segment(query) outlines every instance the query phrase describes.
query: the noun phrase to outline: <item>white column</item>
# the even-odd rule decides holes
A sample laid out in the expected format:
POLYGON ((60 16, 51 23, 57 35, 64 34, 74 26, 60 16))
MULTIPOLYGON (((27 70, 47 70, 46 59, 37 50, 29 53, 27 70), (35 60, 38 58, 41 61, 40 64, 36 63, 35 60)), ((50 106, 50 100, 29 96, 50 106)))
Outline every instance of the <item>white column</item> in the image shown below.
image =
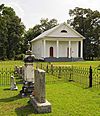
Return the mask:
POLYGON ((59 41, 57 39, 57 59, 59 56, 59 41))
POLYGON ((44 53, 44 57, 45 59, 46 51, 46 40, 44 40, 44 50, 43 48, 44 53))
POLYGON ((69 58, 71 58, 71 41, 69 41, 69 58))
POLYGON ((83 58, 83 40, 81 40, 81 50, 80 53, 81 51, 80 55, 81 53, 81 58, 83 58))

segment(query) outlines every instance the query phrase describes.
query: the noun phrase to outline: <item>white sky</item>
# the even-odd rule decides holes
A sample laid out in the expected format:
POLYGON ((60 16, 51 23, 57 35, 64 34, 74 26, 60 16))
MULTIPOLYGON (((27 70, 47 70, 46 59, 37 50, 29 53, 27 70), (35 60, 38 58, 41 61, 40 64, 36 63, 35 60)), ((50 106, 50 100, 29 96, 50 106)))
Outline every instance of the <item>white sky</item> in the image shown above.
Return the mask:
POLYGON ((22 20, 22 21, 26 27, 27 29, 32 27, 37 24, 39 24, 41 18, 46 18, 50 19, 54 18, 58 20, 58 23, 66 22, 68 18, 69 19, 70 19, 69 15, 68 12, 69 14, 69 9, 74 9, 75 7, 88 8, 93 9, 91 10, 96 10, 100 11, 100 0, 0 0, 0 4, 2 4, 2 3, 6 5, 6 6, 10 6, 14 9, 16 13, 22 20))

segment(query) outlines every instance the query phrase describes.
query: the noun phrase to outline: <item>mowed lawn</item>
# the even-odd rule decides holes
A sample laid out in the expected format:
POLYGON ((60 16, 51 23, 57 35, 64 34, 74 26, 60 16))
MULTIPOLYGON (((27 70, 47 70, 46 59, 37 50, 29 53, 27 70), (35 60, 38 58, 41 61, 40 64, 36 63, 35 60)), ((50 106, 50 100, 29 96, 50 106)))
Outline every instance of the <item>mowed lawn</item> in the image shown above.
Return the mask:
MULTIPOLYGON (((57 66, 58 64, 58 66, 61 65, 59 66, 63 65, 61 66, 68 65, 81 67, 88 67, 93 66, 91 67, 96 68, 99 64, 100 66, 100 61, 81 61, 79 62, 51 62, 53 63, 52 64, 57 66)), ((6 68, 15 68, 13 67, 17 65, 18 66, 20 66, 24 65, 23 61, 0 61, 0 69, 1 67, 6 68)), ((43 62, 39 62, 39 64, 45 64, 43 65, 51 64, 51 63, 43 62)), ((34 63, 34 66, 36 66, 36 63, 34 63)))
POLYGON ((99 64, 100 66, 100 61, 82 61, 78 62, 52 62, 52 64, 58 66, 56 65, 61 65, 59 66, 63 65, 61 66, 68 65, 80 67, 87 67, 87 68, 91 66, 94 68, 96 68, 99 64))
MULTIPOLYGON (((30 98, 21 98, 19 94, 20 91, 22 86, 21 84, 17 85, 18 87, 18 91, 13 91, 9 90, 10 86, 5 86, 1 87, 0 85, 0 116, 36 116, 34 115, 41 116, 100 116, 100 88, 86 89, 84 89, 79 86, 74 85, 72 82, 60 82, 62 83, 56 82, 58 83, 46 83, 46 97, 48 101, 52 104, 52 112, 47 114, 34 114, 34 108, 28 103, 29 99, 30 98)), ((89 62, 84 61, 86 62, 82 62, 68 63, 69 62, 63 63, 53 63, 56 65, 60 65, 64 64, 68 65, 72 64, 73 65, 85 66, 87 67, 91 65, 95 68, 96 67, 100 64, 100 62, 99 61, 95 62, 89 62)), ((51 75, 46 74, 46 78, 52 78, 51 75)), ((11 66, 9 65, 8 65, 9 68, 11 66)), ((15 64, 14 61, 13 63, 15 64)))

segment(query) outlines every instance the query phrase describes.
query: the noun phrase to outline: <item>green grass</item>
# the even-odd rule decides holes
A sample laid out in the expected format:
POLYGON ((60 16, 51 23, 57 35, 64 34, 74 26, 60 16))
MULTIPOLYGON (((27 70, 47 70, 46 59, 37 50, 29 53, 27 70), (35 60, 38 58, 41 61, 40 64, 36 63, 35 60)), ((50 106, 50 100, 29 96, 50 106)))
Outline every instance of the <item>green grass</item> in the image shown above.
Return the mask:
MULTIPOLYGON (((27 103, 29 100, 29 98, 21 98, 19 95, 22 85, 21 84, 17 85, 18 87, 18 91, 13 91, 9 90, 10 86, 4 86, 0 87, 0 116, 36 116, 34 115, 41 116, 100 116, 100 88, 84 89, 79 86, 76 85, 71 82, 64 83, 66 82, 62 81, 58 81, 54 80, 56 77, 50 75, 46 75, 47 81, 48 81, 46 84, 46 97, 48 101, 52 104, 52 112, 47 114, 34 114, 34 108, 30 105, 32 104, 27 103), (54 82, 50 83, 48 82, 52 81, 52 78, 54 82)), ((86 61, 84 62, 68 62, 52 63, 55 65, 72 65, 84 67, 89 67, 91 64, 93 68, 97 67, 100 63, 100 61, 92 62, 86 61)), ((13 70, 13 65, 18 65, 22 64, 23 66, 23 62, 19 61, 18 62, 10 61, 10 63, 6 61, 7 62, 0 62, 0 67, 4 66, 7 68, 12 67, 13 70)), ((44 63, 45 65, 47 64, 45 63, 44 63)))
MULTIPOLYGON (((52 112, 47 114, 34 114, 34 109, 31 105, 27 103, 29 100, 29 98, 22 98, 18 95, 20 90, 21 90, 21 85, 18 85, 18 91, 13 91, 9 90, 9 86, 1 87, 0 88, 0 116, 36 116, 34 115, 41 116, 100 116, 100 90, 92 89, 84 89, 78 86, 76 86, 72 83, 63 83, 65 82, 59 83, 60 82, 56 83, 52 83, 46 84, 46 97, 48 101, 52 104, 52 112)), ((49 75, 46 75, 46 77, 49 77, 49 75)))
POLYGON ((22 66, 23 64, 23 62, 21 61, 14 61, 8 60, 10 61, 0 61, 0 69, 4 68, 2 69, 8 69, 8 68, 12 70, 12 68, 13 70, 16 65, 18 66, 22 66))
POLYGON ((53 90, 49 89, 49 91, 47 97, 49 98, 51 103, 52 103, 53 109, 53 115, 60 116, 99 116, 100 114, 100 95, 96 94, 98 93, 92 92, 89 90, 83 89, 68 83, 67 84, 65 83, 61 83, 63 84, 58 84, 47 86, 49 88, 53 88, 51 89, 53 90), (49 92, 53 93, 50 96, 49 92))
MULTIPOLYGON (((91 67, 96 68, 99 64, 100 66, 100 61, 82 61, 78 62, 53 62, 49 63, 45 62, 39 62, 39 64, 43 64, 45 67, 48 63, 49 64, 53 63, 51 64, 59 66, 60 64, 60 66, 63 65, 68 65, 82 67, 88 67, 93 66, 91 67)), ((23 61, 0 61, 0 68, 4 67, 2 68, 9 68, 7 67, 12 68, 14 68, 14 66, 17 66, 15 65, 20 66, 24 65, 23 61)), ((34 63, 35 68, 36 67, 36 63, 34 63)))
POLYGON ((81 67, 88 67, 92 66, 94 68, 98 66, 99 64, 100 66, 100 61, 82 61, 78 62, 52 62, 53 65, 69 65, 81 67))

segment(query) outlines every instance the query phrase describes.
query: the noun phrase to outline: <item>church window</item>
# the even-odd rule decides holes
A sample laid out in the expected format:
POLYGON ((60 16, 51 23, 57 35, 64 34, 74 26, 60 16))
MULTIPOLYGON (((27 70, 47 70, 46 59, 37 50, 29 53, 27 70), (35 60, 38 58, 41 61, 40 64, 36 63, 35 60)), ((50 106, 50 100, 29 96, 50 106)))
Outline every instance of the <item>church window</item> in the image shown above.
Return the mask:
POLYGON ((67 33, 67 31, 65 30, 61 30, 61 33, 67 33))

